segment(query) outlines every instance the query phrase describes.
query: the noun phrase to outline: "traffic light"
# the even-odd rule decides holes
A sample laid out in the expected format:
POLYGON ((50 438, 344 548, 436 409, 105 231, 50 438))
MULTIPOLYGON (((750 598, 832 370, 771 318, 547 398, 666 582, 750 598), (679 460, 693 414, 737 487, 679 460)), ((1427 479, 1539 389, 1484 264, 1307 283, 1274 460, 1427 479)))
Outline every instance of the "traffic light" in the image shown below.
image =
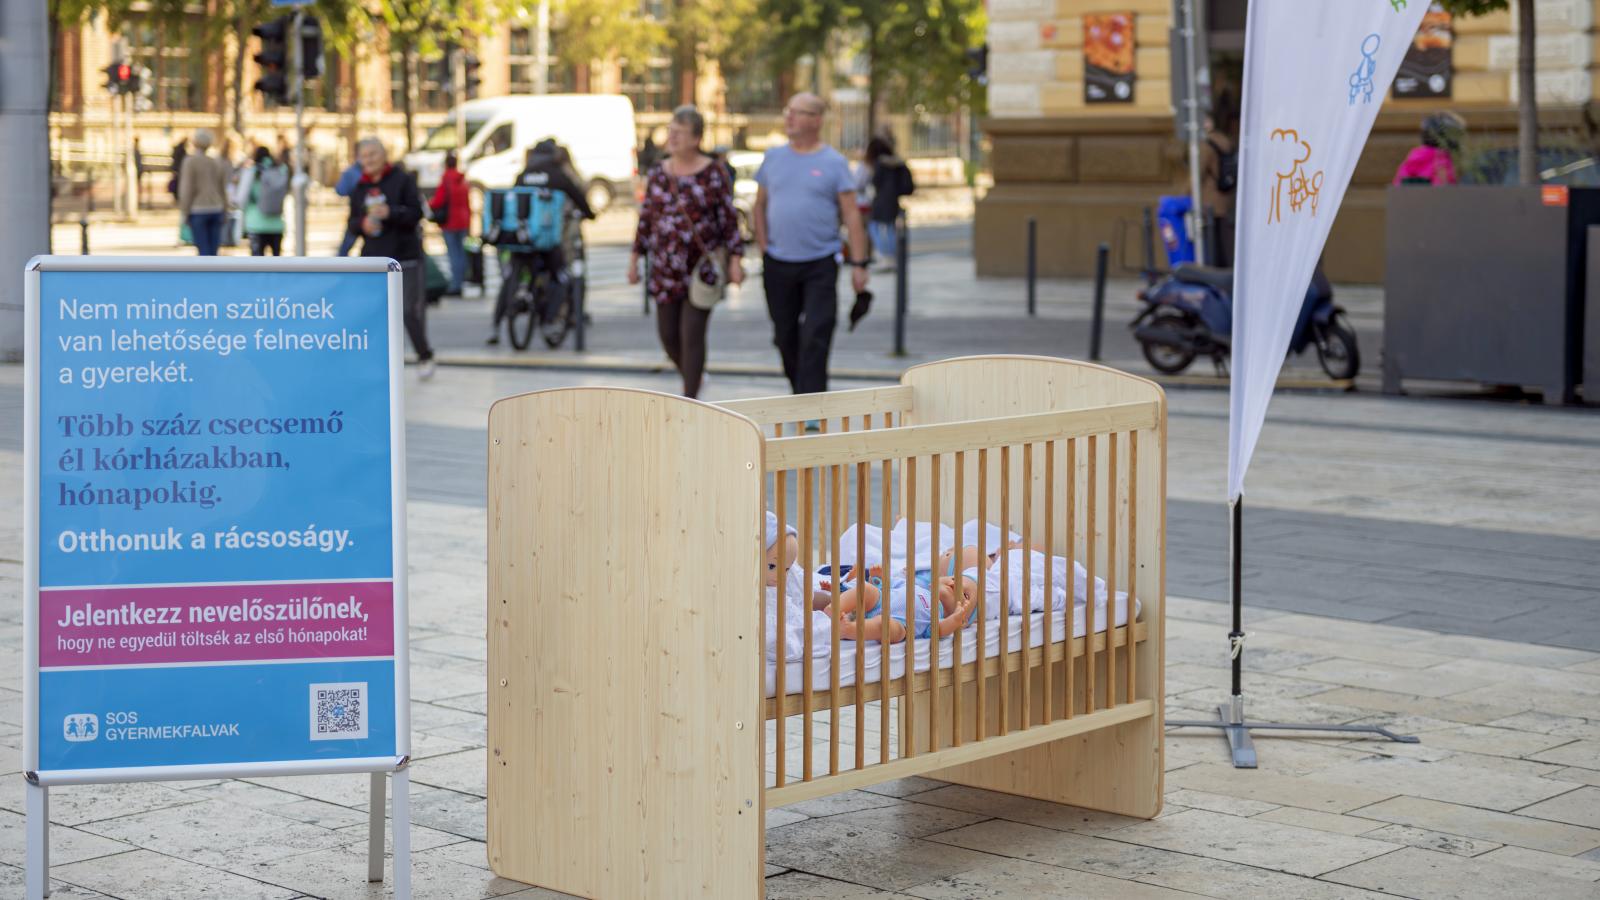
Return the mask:
POLYGON ((965 54, 969 62, 968 69, 968 74, 973 81, 981 85, 987 85, 987 68, 989 49, 988 44, 984 43, 978 47, 966 49, 965 54))
POLYGON ((466 53, 463 58, 464 82, 464 90, 466 98, 471 99, 476 97, 478 88, 481 82, 479 71, 481 63, 478 57, 471 53, 466 53))
POLYGON ((324 72, 323 53, 323 34, 319 20, 307 14, 302 21, 300 52, 300 63, 303 78, 308 80, 320 77, 324 72))
POLYGON ((252 34, 260 39, 260 50, 253 58, 260 70, 260 78, 254 83, 254 89, 261 92, 268 100, 281 104, 287 103, 289 99, 289 88, 287 76, 287 39, 292 17, 284 16, 256 26, 252 30, 252 34))
POLYGON ((116 62, 107 66, 104 70, 107 77, 106 88, 109 93, 115 96, 138 92, 140 87, 140 78, 128 62, 116 62))

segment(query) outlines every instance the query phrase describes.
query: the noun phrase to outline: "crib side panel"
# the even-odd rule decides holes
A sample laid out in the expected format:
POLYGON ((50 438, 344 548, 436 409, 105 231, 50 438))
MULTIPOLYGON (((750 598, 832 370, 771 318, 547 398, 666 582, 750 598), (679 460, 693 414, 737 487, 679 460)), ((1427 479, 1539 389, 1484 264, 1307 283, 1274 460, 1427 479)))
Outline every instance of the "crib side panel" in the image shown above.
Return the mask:
MULTIPOLYGON (((985 417, 1077 409, 1140 401, 1157 401, 1162 409, 1156 427, 1121 433, 1114 446, 1108 435, 1078 439, 1073 448, 1059 447, 1054 458, 1054 484, 1062 501, 1069 480, 1075 485, 1071 503, 1053 504, 1052 552, 1065 556, 1070 544, 1073 558, 1124 592, 1132 582, 1150 638, 1138 646, 1133 661, 1134 697, 1154 700, 1156 715, 933 773, 932 777, 1009 793, 1138 816, 1152 817, 1160 810, 1164 748, 1161 721, 1164 664, 1165 396, 1154 382, 1102 366, 1052 358, 999 356, 955 359, 912 368, 901 380, 915 392, 907 424, 927 424, 985 417)), ((1044 532, 1045 466, 1038 465, 1030 481, 1014 477, 1011 484, 1012 531, 1024 531, 1018 514, 1025 494, 1033 495, 1030 537, 1038 545, 1044 532)), ((1128 661, 1123 651, 1100 663, 1102 675, 1096 689, 1103 707, 1108 664, 1118 667, 1112 682, 1125 691, 1128 661)), ((992 524, 996 524, 1002 486, 992 473, 987 483, 992 524)), ((965 477, 965 509, 976 510, 976 468, 965 477)), ((1075 683, 1083 686, 1084 661, 1078 662, 1075 683)))
POLYGON ((496 403, 489 422, 488 545, 488 857, 497 875, 584 897, 669 896, 760 897, 763 869, 760 720, 761 438, 750 421, 702 404, 639 391, 576 389, 525 395, 496 403))

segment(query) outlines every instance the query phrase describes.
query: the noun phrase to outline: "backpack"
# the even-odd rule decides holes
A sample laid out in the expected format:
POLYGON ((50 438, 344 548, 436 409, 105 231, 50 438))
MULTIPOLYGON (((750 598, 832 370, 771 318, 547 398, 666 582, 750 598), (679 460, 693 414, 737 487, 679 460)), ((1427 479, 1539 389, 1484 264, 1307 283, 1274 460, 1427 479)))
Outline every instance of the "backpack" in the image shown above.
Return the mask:
POLYGON ((256 206, 261 213, 268 216, 278 216, 282 214, 291 179, 285 166, 272 166, 259 169, 255 180, 257 185, 256 206))
POLYGON ((1238 154, 1237 149, 1225 151, 1214 141, 1208 138, 1207 143, 1218 157, 1218 170, 1216 180, 1218 190, 1223 193, 1233 193, 1236 189, 1238 178, 1238 154))
POLYGON ((485 242, 514 250, 551 251, 561 246, 567 199, 563 192, 546 187, 520 185, 509 189, 493 189, 488 191, 483 213, 482 229, 485 242))

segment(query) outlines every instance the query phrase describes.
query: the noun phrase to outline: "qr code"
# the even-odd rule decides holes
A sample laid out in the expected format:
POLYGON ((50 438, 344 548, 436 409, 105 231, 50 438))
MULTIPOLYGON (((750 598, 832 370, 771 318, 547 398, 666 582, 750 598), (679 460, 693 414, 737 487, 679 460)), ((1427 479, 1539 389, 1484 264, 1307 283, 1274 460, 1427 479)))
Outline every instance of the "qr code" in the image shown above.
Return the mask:
POLYGON ((310 740, 363 739, 368 738, 368 720, 367 713, 368 685, 363 682, 310 684, 310 740))

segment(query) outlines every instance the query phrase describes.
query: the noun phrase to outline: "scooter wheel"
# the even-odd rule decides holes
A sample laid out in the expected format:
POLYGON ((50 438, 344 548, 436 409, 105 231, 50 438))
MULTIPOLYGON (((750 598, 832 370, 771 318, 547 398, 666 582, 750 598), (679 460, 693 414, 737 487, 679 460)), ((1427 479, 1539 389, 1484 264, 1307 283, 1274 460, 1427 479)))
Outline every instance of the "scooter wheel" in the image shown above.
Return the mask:
POLYGON ((1337 314, 1328 322, 1316 344, 1319 362, 1327 375, 1336 380, 1354 379, 1359 372, 1360 358, 1354 330, 1342 314, 1337 314))
POLYGON ((1189 368, 1197 353, 1190 342, 1189 331, 1182 317, 1170 315, 1157 315, 1147 327, 1152 330, 1158 329, 1171 335, 1172 343, 1149 341, 1141 343, 1143 356, 1154 369, 1165 374, 1177 374, 1189 368))

